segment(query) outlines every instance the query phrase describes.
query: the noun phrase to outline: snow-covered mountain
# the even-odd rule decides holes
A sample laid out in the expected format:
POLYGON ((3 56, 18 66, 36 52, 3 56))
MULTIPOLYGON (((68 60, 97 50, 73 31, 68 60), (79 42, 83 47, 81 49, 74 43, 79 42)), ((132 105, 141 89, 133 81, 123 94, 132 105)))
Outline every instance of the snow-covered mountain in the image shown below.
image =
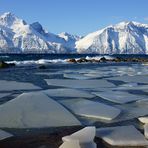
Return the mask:
POLYGON ((59 35, 57 35, 50 33, 44 29, 40 23, 36 22, 30 25, 25 22, 24 20, 20 19, 13 14, 9 12, 0 16, 0 52, 15 52, 20 53, 25 52, 30 53, 34 52, 35 53, 69 53, 76 52, 75 46, 75 42, 79 39, 79 37, 71 35, 67 33, 63 33, 59 35))
POLYGON ((91 53, 110 54, 148 54, 148 25, 135 22, 122 22, 118 24, 113 26, 109 26, 101 30, 96 31, 98 32, 91 33, 86 36, 82 39, 76 42, 76 44, 77 52, 82 53, 91 53))
POLYGON ((4 52, 7 53, 89 53, 112 54, 148 54, 148 25, 135 22, 122 22, 118 24, 109 26, 105 28, 89 34, 83 38, 78 36, 72 35, 64 32, 57 35, 49 32, 45 30, 39 22, 31 23, 33 24, 28 24, 23 20, 17 17, 13 13, 8 12, 0 16, 0 53, 4 52))

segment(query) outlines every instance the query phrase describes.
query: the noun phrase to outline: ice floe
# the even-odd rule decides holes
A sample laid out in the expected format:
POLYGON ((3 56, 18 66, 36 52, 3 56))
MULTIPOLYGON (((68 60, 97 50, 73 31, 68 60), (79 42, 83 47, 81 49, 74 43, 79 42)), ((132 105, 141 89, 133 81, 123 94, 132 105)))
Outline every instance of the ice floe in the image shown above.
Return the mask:
POLYGON ((144 127, 144 134, 147 139, 148 139, 148 124, 145 124, 144 127))
POLYGON ((13 137, 13 135, 5 131, 0 129, 0 140, 3 140, 8 138, 13 137))
POLYGON ((91 88, 106 87, 115 87, 115 85, 111 83, 106 80, 102 79, 98 80, 76 80, 60 79, 45 79, 45 81, 46 81, 48 85, 56 86, 60 86, 74 88, 91 88))
POLYGON ((95 118, 105 120, 111 120, 115 118, 120 114, 120 110, 114 107, 107 105, 106 105, 102 103, 91 101, 83 99, 72 99, 70 100, 64 100, 60 101, 63 105, 70 109, 73 112, 78 115, 87 117, 91 118, 95 118))
POLYGON ((59 148, 81 148, 80 145, 79 141, 77 140, 73 141, 68 141, 63 143, 59 148))
POLYGON ((117 77, 105 78, 108 80, 115 80, 119 81, 128 82, 140 83, 144 83, 148 84, 148 76, 146 75, 136 75, 134 76, 123 76, 117 77))
POLYGON ((133 103, 127 104, 117 105, 113 105, 116 107, 122 110, 123 114, 116 120, 116 122, 121 121, 129 120, 131 119, 140 117, 148 115, 148 100, 143 101, 141 100, 133 103))
MULTIPOLYGON (((83 129, 76 132, 71 135, 63 137, 62 139, 64 143, 71 142, 78 142, 81 148, 96 148, 96 145, 93 140, 94 140, 94 138, 96 134, 96 128, 94 127, 87 127, 83 128, 83 129)), ((62 147, 65 148, 72 148, 70 147, 62 147)))
POLYGON ((64 74, 64 77, 67 78, 81 80, 85 80, 99 78, 96 76, 89 76, 81 74, 75 73, 71 74, 64 74))
POLYGON ((11 94, 9 93, 0 93, 0 98, 6 97, 7 96, 11 94))
POLYGON ((104 92, 96 92, 92 93, 95 94, 95 95, 100 97, 106 100, 113 102, 122 104, 134 101, 145 99, 147 98, 147 96, 143 96, 131 94, 127 92, 119 91, 106 91, 104 92))
POLYGON ((43 91, 41 92, 43 92, 49 96, 54 97, 61 97, 76 98, 92 98, 96 96, 85 91, 82 91, 74 89, 64 88, 60 88, 62 89, 50 89, 43 91))
POLYGON ((146 117, 139 117, 138 120, 143 123, 146 124, 148 124, 148 116, 144 116, 146 117))
POLYGON ((0 91, 5 91, 20 90, 40 90, 41 88, 37 86, 34 85, 34 84, 23 82, 9 81, 4 80, 0 80, 0 91))
POLYGON ((32 128, 51 127, 66 126, 81 125, 81 123, 67 110, 61 105, 44 94, 42 93, 33 92, 31 93, 24 93, 16 98, 2 105, 0 105, 0 127, 15 128, 32 128))
POLYGON ((111 127, 101 128, 97 129, 97 132, 96 136, 102 138, 104 141, 110 145, 115 146, 146 146, 148 145, 148 141, 145 138, 134 126, 130 125, 131 126, 125 126, 111 127))

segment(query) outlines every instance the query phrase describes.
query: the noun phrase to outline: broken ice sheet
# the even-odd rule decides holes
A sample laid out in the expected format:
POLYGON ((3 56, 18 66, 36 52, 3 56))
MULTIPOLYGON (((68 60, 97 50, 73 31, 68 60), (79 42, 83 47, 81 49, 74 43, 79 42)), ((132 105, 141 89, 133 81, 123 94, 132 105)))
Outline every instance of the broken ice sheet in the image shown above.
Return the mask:
POLYGON ((33 92, 31 93, 24 93, 20 95, 16 98, 1 105, 0 106, 0 127, 13 128, 36 128, 53 127, 68 126, 81 125, 81 123, 67 110, 61 105, 44 94, 40 92, 33 92))
POLYGON ((62 88, 60 89, 50 89, 42 91, 43 92, 49 96, 54 97, 61 97, 76 98, 91 98, 95 97, 95 95, 88 93, 89 92, 73 89, 66 88, 62 88))
POLYGON ((102 92, 96 92, 92 93, 95 94, 95 95, 100 97, 106 100, 117 103, 122 104, 134 101, 145 99, 148 97, 146 96, 134 95, 127 92, 119 91, 106 91, 102 92))
POLYGON ((5 131, 0 129, 0 140, 2 140, 12 137, 13 135, 5 131))
POLYGON ((134 126, 130 125, 131 126, 121 126, 113 127, 99 128, 98 127, 96 136, 102 138, 104 141, 113 146, 146 146, 148 145, 148 141, 145 138, 134 126))
POLYGON ((0 93, 0 98, 2 98, 10 95, 12 93, 0 93))
POLYGON ((148 115, 148 99, 146 102, 146 99, 143 103, 143 101, 138 101, 133 103, 127 104, 118 105, 114 105, 115 107, 121 109, 123 113, 119 118, 113 121, 114 122, 116 122, 128 120, 136 118, 143 116, 144 116, 148 115))
POLYGON ((137 75, 133 76, 123 76, 117 77, 105 78, 108 80, 113 80, 126 82, 131 83, 129 82, 139 83, 143 83, 148 84, 148 76, 146 75, 137 75))
POLYGON ((0 91, 5 91, 20 90, 41 90, 41 88, 33 84, 25 82, 18 82, 14 81, 0 80, 0 91))
POLYGON ((72 99, 70 100, 64 100, 60 101, 62 104, 68 108, 73 112, 78 115, 90 118, 94 118, 102 120, 108 120, 108 121, 112 120, 117 117, 120 113, 120 109, 118 109, 114 107, 107 105, 106 105, 102 103, 91 101, 83 99, 72 99))
POLYGON ((48 85, 59 86, 67 87, 72 88, 85 88, 83 89, 87 88, 91 88, 106 87, 114 87, 116 86, 112 83, 108 82, 108 81, 103 79, 95 80, 77 80, 61 79, 45 79, 45 81, 46 81, 48 85))

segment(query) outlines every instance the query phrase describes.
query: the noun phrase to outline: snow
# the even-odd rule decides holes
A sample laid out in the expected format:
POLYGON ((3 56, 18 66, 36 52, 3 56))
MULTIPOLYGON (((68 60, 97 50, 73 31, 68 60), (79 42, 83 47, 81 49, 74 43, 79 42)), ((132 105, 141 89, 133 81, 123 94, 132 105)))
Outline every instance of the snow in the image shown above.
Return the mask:
POLYGON ((20 90, 41 90, 41 88, 30 83, 22 82, 10 81, 4 80, 0 80, 0 91, 5 91, 20 90))
MULTIPOLYGON (((71 135, 63 137, 62 139, 64 142, 65 143, 70 142, 68 143, 73 142, 79 142, 79 143, 81 147, 82 148, 96 148, 96 144, 93 142, 96 132, 96 128, 94 127, 86 127, 82 129, 83 130, 78 131, 75 133, 74 133, 71 135)), ((64 148, 66 148, 65 146, 64 148)), ((69 148, 68 146, 67 148, 69 148)))
POLYGON ((64 32, 57 35, 49 32, 45 30, 39 22, 31 23, 33 24, 28 24, 23 20, 9 12, 0 16, 0 39, 1 37, 0 44, 1 52, 20 53, 59 53, 88 53, 111 54, 144 54, 148 53, 148 25, 135 22, 122 22, 118 24, 109 26, 95 32, 89 34, 82 38, 82 37, 64 32))
POLYGON ((23 52, 28 53, 33 53, 31 52, 40 53, 58 53, 62 52, 63 53, 67 53, 76 52, 75 49, 75 42, 80 39, 80 37, 66 33, 67 34, 63 34, 64 36, 57 35, 50 33, 44 29, 40 23, 36 22, 32 24, 28 24, 23 20, 17 17, 13 14, 9 12, 0 16, 0 31, 1 29, 4 31, 0 32, 0 37, 2 36, 1 41, 0 39, 1 47, 1 52, 21 53, 23 52), (6 32, 5 34, 2 32, 6 32))
POLYGON ((148 142, 144 137, 134 126, 130 125, 128 126, 123 126, 111 127, 101 128, 97 129, 97 133, 96 136, 102 138, 104 141, 113 146, 147 146, 148 144, 148 142))
POLYGON ((60 101, 62 104, 74 112, 75 114, 86 117, 99 119, 102 120, 108 120, 108 121, 112 120, 117 117, 120 113, 120 110, 114 107, 107 105, 106 105, 102 103, 91 101, 83 99, 72 99, 70 100, 64 100, 60 101))
POLYGON ((60 86, 74 88, 91 88, 106 87, 114 87, 115 85, 103 79, 99 80, 77 80, 61 79, 45 79, 45 81, 46 81, 48 85, 56 86, 60 86))
POLYGON ((43 92, 49 96, 52 97, 61 97, 76 98, 91 98, 96 97, 94 95, 87 92, 74 89, 64 88, 60 88, 62 89, 50 89, 43 91, 41 92, 43 92))
POLYGON ((121 22, 121 23, 114 25, 112 25, 87 35, 83 38, 76 42, 76 47, 78 52, 81 53, 90 53, 109 54, 139 54, 144 53, 146 54, 148 50, 147 49, 147 44, 148 32, 147 27, 148 25, 135 22, 121 22), (143 30, 142 32, 140 31, 143 30))
POLYGON ((113 102, 122 104, 127 103, 134 101, 145 99, 147 98, 147 96, 143 96, 131 94, 127 92, 119 91, 106 91, 102 92, 96 92, 92 93, 95 94, 95 95, 100 97, 106 100, 113 102))
POLYGON ((13 137, 13 135, 5 131, 0 129, 0 141, 8 138, 13 137))
POLYGON ((44 94, 40 92, 34 92, 30 93, 24 93, 16 98, 0 106, 0 127, 15 128, 36 128, 51 127, 68 126, 81 125, 81 124, 71 113, 58 103, 50 98, 44 94))

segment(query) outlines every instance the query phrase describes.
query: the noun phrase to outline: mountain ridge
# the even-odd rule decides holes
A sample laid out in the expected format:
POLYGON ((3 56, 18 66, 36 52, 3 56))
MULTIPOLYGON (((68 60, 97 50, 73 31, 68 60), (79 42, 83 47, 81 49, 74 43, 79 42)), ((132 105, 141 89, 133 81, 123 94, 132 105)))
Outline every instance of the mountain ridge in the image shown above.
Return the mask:
POLYGON ((43 27, 39 22, 35 22, 31 24, 29 24, 24 20, 17 17, 13 14, 8 12, 0 16, 0 53, 78 53, 82 54, 85 53, 108 54, 148 54, 148 24, 144 24, 131 21, 126 21, 113 25, 111 25, 82 37, 64 32, 58 34, 54 34, 47 31, 43 27))

